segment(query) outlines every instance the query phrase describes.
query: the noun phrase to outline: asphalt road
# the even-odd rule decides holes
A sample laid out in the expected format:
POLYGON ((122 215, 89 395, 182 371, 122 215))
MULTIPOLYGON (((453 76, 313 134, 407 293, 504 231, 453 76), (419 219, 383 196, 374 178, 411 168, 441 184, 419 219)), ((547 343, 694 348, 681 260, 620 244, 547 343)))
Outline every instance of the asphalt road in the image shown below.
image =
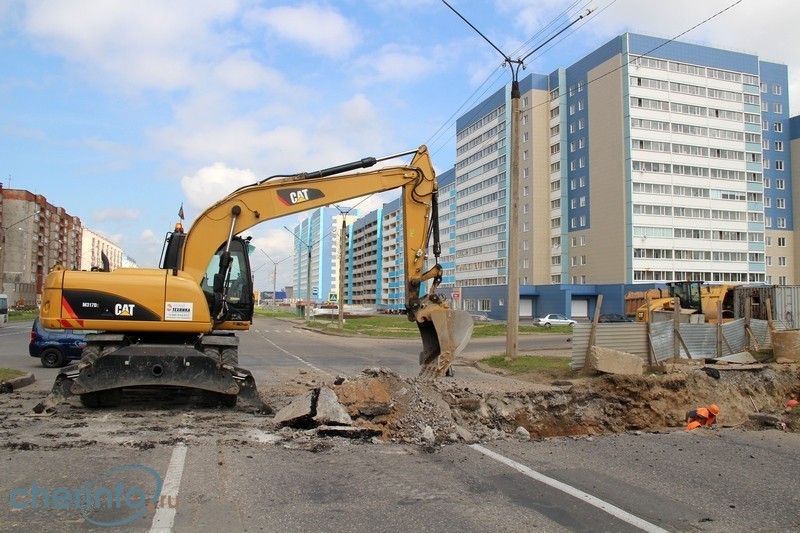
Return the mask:
MULTIPOLYGON (((136 408, 110 411, 65 408, 49 419, 29 417, 24 413, 48 390, 56 371, 44 369, 25 353, 28 329, 13 324, 0 330, 0 365, 35 370, 38 385, 0 397, 0 456, 2 463, 0 529, 12 531, 62 531, 104 529, 109 523, 122 530, 191 531, 661 531, 800 531, 800 498, 796 489, 796 474, 800 469, 800 435, 773 431, 727 430, 616 435, 590 438, 563 438, 537 442, 512 440, 442 446, 432 451, 409 445, 360 443, 339 439, 282 440, 280 431, 244 410, 165 408, 142 404, 136 408), (149 501, 160 482, 162 501, 149 501), (92 504, 83 512, 73 504, 86 504, 86 494, 92 504)), ((275 386, 304 367, 310 375, 346 373, 373 364, 415 374, 416 341, 353 340, 296 330, 279 321, 259 320, 252 332, 242 335, 241 364, 252 370, 262 388, 275 386)))

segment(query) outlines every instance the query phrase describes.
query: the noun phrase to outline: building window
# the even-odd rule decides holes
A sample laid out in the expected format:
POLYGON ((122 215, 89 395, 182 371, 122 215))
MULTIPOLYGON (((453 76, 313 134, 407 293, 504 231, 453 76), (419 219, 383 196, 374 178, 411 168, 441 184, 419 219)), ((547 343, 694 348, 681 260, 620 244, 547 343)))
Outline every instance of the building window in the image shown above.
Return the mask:
POLYGON ((776 85, 773 85, 773 94, 777 95, 781 95, 782 93, 782 86, 778 84, 774 84, 776 85))
POLYGON ((774 113, 778 114, 782 114, 782 104, 780 103, 774 103, 773 109, 774 113))
POLYGON ((586 225, 586 217, 585 215, 581 215, 580 218, 579 223, 580 221, 580 227, 585 227, 586 225))
POLYGON ((784 170, 784 164, 783 160, 776 160, 775 163, 775 170, 784 170))
POLYGON ((529 213, 529 203, 528 205, 527 203, 523 205, 523 214, 525 214, 529 213))
POLYGON ((523 222, 523 232, 528 232, 530 227, 529 222, 523 222))
POLYGON ((523 132, 523 142, 528 142, 529 138, 529 132, 523 132))
POLYGON ((584 235, 583 234, 580 238, 580 244, 581 246, 585 246, 586 244, 586 236, 584 235))
POLYGON ((523 98, 523 102, 522 103, 523 107, 527 107, 529 104, 529 99, 527 96, 523 98))
POLYGON ((785 209, 785 199, 783 198, 776 198, 776 207, 779 209, 785 209))
POLYGON ((774 145, 776 151, 781 151, 781 153, 784 149, 783 142, 781 141, 776 141, 775 140, 774 145))
POLYGON ((778 247, 786 247, 786 238, 784 237, 778 237, 777 240, 778 247))
POLYGON ((525 167, 523 170, 523 178, 529 178, 530 176, 530 169, 529 167, 525 167))
POLYGON ((787 277, 785 276, 779 276, 779 285, 786 285, 787 281, 787 277))
POLYGON ((584 129, 585 125, 585 122, 582 118, 578 120, 578 129, 580 130, 584 129))
POLYGON ((527 186, 523 186, 523 196, 528 196, 529 192, 529 187, 527 186))
POLYGON ((523 125, 527 125, 528 123, 528 116, 526 113, 522 118, 522 123, 523 125))
POLYGON ((766 93, 767 91, 767 84, 765 83, 760 83, 760 89, 762 93, 766 93))
POLYGON ((579 178, 579 187, 581 187, 581 188, 585 186, 585 176, 584 178, 583 176, 579 178))
POLYGON ((785 182, 784 179, 776 179, 776 189, 782 190, 785 188, 784 185, 785 182))
POLYGON ((769 267, 772 266, 772 257, 770 256, 766 256, 765 259, 765 265, 769 267))
POLYGON ((786 263, 786 258, 785 256, 781 256, 777 259, 779 259, 778 264, 778 266, 782 266, 782 267, 786 266, 787 262, 786 263))
POLYGON ((786 218, 784 217, 778 217, 776 218, 777 224, 777 228, 781 229, 785 229, 786 227, 786 218))
POLYGON ((550 128, 550 134, 551 136, 555 136, 559 135, 560 131, 560 125, 558 124, 550 128))
POLYGON ((762 123, 762 129, 763 131, 767 131, 769 128, 769 124, 767 120, 762 120, 761 125, 762 123))
POLYGON ((782 122, 776 121, 774 124, 774 131, 779 133, 783 131, 782 124, 782 122))
POLYGON ((770 146, 769 140, 766 139, 762 139, 762 150, 769 150, 769 146, 770 146))
POLYGON ((587 264, 586 255, 582 255, 580 258, 580 263, 581 265, 585 265, 587 264))

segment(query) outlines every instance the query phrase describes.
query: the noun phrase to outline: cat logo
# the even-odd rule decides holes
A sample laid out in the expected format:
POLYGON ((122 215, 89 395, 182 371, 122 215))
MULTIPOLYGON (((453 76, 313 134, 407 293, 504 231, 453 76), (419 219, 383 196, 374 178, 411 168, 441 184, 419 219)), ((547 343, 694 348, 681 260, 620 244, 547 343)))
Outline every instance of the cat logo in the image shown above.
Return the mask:
POLYGON ((285 206, 293 206, 310 200, 314 200, 324 198, 324 194, 319 189, 310 189, 306 188, 302 189, 295 188, 283 189, 277 191, 279 199, 285 206))
POLYGON ((134 313, 135 304, 116 304, 114 308, 114 312, 116 316, 131 317, 134 313))

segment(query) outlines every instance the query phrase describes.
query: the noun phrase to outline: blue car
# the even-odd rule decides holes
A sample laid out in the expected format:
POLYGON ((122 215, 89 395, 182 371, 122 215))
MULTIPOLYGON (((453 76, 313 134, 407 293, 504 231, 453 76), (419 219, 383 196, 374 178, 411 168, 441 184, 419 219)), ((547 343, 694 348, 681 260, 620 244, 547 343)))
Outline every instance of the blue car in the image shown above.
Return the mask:
POLYGON ((40 358, 43 366, 47 368, 55 368, 63 366, 73 360, 79 360, 86 344, 84 331, 78 333, 68 329, 64 330, 57 330, 44 328, 36 317, 32 327, 29 348, 30 356, 40 358))

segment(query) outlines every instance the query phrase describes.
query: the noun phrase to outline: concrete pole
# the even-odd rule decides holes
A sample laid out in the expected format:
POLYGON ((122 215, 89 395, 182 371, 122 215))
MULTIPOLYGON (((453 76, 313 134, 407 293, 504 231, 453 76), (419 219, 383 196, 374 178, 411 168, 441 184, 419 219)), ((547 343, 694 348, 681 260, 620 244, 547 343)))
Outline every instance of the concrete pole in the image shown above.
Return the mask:
POLYGON ((508 190, 510 208, 508 229, 507 272, 507 328, 506 357, 512 359, 516 358, 518 351, 519 295, 520 230, 519 201, 520 180, 519 157, 519 140, 520 136, 518 122, 520 93, 518 80, 512 81, 511 94, 510 133, 510 146, 511 172, 508 190))
POLYGON ((346 227, 347 229, 346 216, 342 214, 342 221, 339 244, 339 268, 338 291, 338 326, 341 331, 344 326, 344 314, 343 310, 345 301, 344 294, 345 293, 344 288, 345 277, 344 273, 345 265, 346 227))
POLYGON ((307 286, 305 318, 307 321, 310 320, 311 314, 311 268, 312 252, 312 248, 309 244, 308 248, 307 263, 307 286))
POLYGON ((277 268, 277 264, 273 262, 273 295, 272 302, 274 307, 276 304, 277 299, 276 294, 276 284, 277 268))

